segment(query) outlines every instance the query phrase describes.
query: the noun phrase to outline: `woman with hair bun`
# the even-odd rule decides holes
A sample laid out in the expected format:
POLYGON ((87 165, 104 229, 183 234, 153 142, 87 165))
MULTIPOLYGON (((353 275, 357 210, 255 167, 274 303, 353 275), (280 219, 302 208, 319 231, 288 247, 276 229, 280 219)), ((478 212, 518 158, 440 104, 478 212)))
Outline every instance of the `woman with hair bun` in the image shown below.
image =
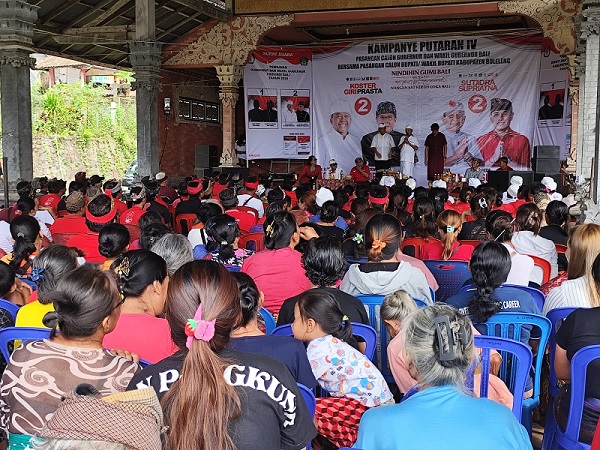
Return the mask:
POLYGON ((301 264, 301 254, 294 249, 300 241, 300 233, 293 215, 289 212, 281 211, 268 216, 264 225, 265 234, 264 238, 265 250, 254 254, 245 260, 242 266, 242 271, 252 277, 265 296, 264 307, 272 313, 277 314, 285 299, 295 296, 310 288, 311 284, 305 274, 301 264))
POLYGON ((423 272, 406 262, 398 262, 395 257, 401 242, 401 228, 397 219, 389 214, 378 214, 368 221, 365 231, 365 247, 367 252, 368 262, 360 264, 352 264, 344 277, 340 286, 341 290, 352 295, 364 294, 385 295, 401 289, 405 290, 412 296, 428 303, 432 302, 429 286, 423 272))
POLYGON ((98 239, 99 243, 98 248, 99 253, 107 259, 102 265, 102 270, 109 270, 111 265, 117 257, 129 249, 130 238, 130 234, 128 230, 124 225, 116 223, 109 223, 100 230, 98 239))
POLYGON ((143 359, 153 363, 173 354, 176 349, 170 338, 169 325, 163 317, 169 281, 166 262, 162 257, 148 250, 140 250, 128 251, 115 260, 111 267, 117 274, 124 299, 120 319, 114 331, 104 341, 105 347, 109 349, 116 348, 123 348, 138 355, 143 359))
POLYGON ((463 224, 460 213, 449 209, 441 212, 436 221, 441 238, 441 242, 437 241, 427 243, 423 249, 422 259, 443 260, 469 261, 474 249, 472 245, 458 243, 457 237, 461 230, 463 224))
POLYGON ((205 246, 199 245, 194 250, 194 259, 204 259, 215 260, 223 264, 227 267, 241 267, 245 259, 254 254, 254 251, 239 248, 238 244, 241 232, 237 222, 233 217, 226 214, 222 214, 209 219, 206 224, 205 230, 209 239, 205 246))
POLYGON ((239 324, 242 313, 238 287, 232 275, 224 266, 213 261, 200 260, 187 263, 175 273, 170 283, 165 314, 170 326, 172 339, 180 349, 176 354, 146 368, 132 380, 128 389, 154 388, 161 401, 168 430, 165 436, 165 450, 233 450, 258 449, 265 450, 302 449, 317 435, 314 425, 296 382, 284 364, 264 355, 240 352, 227 348, 232 330, 239 324))
POLYGON ((33 217, 29 215, 21 215, 14 218, 10 225, 10 230, 11 236, 14 242, 12 251, 0 259, 5 262, 15 270, 18 275, 25 275, 31 271, 33 260, 41 248, 43 236, 38 221, 33 217))
POLYGON ((486 217, 486 229, 489 239, 504 245, 509 252, 511 260, 511 268, 505 283, 517 285, 528 286, 533 277, 534 261, 530 256, 524 255, 518 252, 511 241, 515 230, 514 219, 509 213, 502 210, 494 210, 486 217))
POLYGON ((52 329, 50 339, 27 342, 13 352, 8 365, 3 375, 0 390, 0 425, 12 449, 26 448, 31 436, 39 434, 44 425, 60 404, 62 396, 81 383, 92 384, 103 396, 124 391, 132 377, 140 369, 137 363, 113 354, 103 348, 103 337, 113 330, 120 316, 122 300, 113 276, 90 265, 85 265, 68 273, 59 281, 55 291, 46 294, 46 298, 54 303, 55 311, 46 314, 44 324, 52 329))
MULTIPOLYGON (((527 203, 519 207, 516 214, 516 222, 518 231, 514 233, 511 241, 517 251, 523 254, 539 257, 549 262, 551 266, 551 271, 550 278, 555 278, 558 274, 558 256, 554 242, 539 235, 542 219, 542 213, 536 205, 531 203, 527 203)), ((534 270, 533 282, 540 286, 543 282, 543 272, 538 266, 534 270)))
POLYGON ((469 320, 447 305, 440 304, 417 310, 408 317, 402 332, 406 337, 405 354, 410 373, 417 381, 416 390, 399 404, 383 408, 375 408, 368 411, 362 416, 356 447, 368 449, 402 449, 406 448, 423 449, 475 449, 490 448, 506 450, 513 449, 533 449, 527 431, 517 420, 509 408, 485 398, 475 398, 468 393, 465 385, 466 373, 476 357, 472 331, 469 320), (431 411, 436 411, 436 416, 432 418, 431 411))

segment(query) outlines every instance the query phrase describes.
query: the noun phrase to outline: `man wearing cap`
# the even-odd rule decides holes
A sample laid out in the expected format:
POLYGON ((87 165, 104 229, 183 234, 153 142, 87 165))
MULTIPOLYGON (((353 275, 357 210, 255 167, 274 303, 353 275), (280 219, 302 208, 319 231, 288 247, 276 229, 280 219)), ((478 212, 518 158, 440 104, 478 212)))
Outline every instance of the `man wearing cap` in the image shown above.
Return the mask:
POLYGON ((399 145, 400 151, 400 161, 401 173, 409 177, 413 176, 414 165, 415 161, 415 155, 418 148, 418 140, 413 134, 413 129, 411 125, 406 125, 405 130, 405 136, 401 140, 399 145))
POLYGON ((425 164, 427 167, 427 176, 428 180, 434 180, 436 174, 442 174, 447 156, 447 142, 444 134, 439 131, 439 126, 437 123, 433 123, 430 128, 432 133, 427 136, 425 143, 425 164))
POLYGON ((481 151, 482 156, 486 166, 490 167, 496 163, 500 157, 505 156, 512 162, 523 168, 529 167, 530 163, 530 144, 527 137, 511 129, 510 126, 514 115, 511 101, 507 99, 493 98, 490 103, 490 120, 495 129, 481 136, 477 139, 477 143, 481 151))
POLYGON ((179 202, 176 207, 175 212, 175 217, 176 217, 182 214, 197 214, 197 213, 202 205, 201 196, 203 192, 203 179, 198 180, 194 180, 190 181, 187 185, 187 191, 189 195, 189 199, 179 202))
POLYGON ((249 177, 245 183, 245 193, 240 194, 237 196, 238 200, 238 205, 242 206, 246 206, 250 207, 254 209, 258 212, 258 218, 261 219, 264 215, 264 203, 260 200, 256 194, 256 191, 259 185, 258 179, 255 177, 249 177))
POLYGON ((305 108, 305 104, 301 101, 299 102, 298 103, 298 108, 295 113, 297 118, 297 122, 310 122, 310 117, 309 113, 305 108))
POLYGON ((106 195, 113 199, 114 205, 117 210, 117 215, 118 217, 128 209, 126 203, 121 200, 122 196, 122 187, 120 182, 114 179, 111 179, 104 183, 103 188, 105 195, 106 195))
POLYGON ((158 196, 162 198, 166 196, 169 200, 166 203, 170 203, 178 197, 176 190, 168 186, 168 182, 169 178, 165 172, 158 172, 155 177, 156 182, 160 185, 158 196))
POLYGON ((483 181, 485 173, 483 168, 479 166, 481 165, 481 160, 477 158, 471 158, 471 167, 465 171, 464 177, 468 180, 473 179, 478 179, 480 182, 483 181))
POLYGON ((146 212, 146 191, 145 186, 141 185, 131 188, 130 196, 132 203, 132 207, 122 213, 119 219, 119 222, 124 225, 138 225, 140 217, 146 212))
POLYGON ((323 159, 325 161, 335 158, 338 162, 339 167, 347 173, 353 166, 353 161, 361 155, 360 139, 349 131, 352 121, 351 112, 351 108, 348 102, 344 100, 337 100, 331 105, 330 112, 330 122, 332 129, 318 139, 316 148, 323 159))
POLYGON ((289 100, 287 100, 284 104, 285 107, 282 110, 282 123, 293 123, 297 122, 297 119, 296 112, 293 107, 293 101, 289 100))
POLYGON ((334 158, 329 161, 330 167, 326 173, 325 179, 341 179, 343 174, 341 168, 340 169, 337 162, 334 158))
MULTIPOLYGON (((316 193, 316 203, 319 208, 322 207, 325 202, 330 201, 334 201, 334 197, 333 193, 329 188, 325 187, 321 187, 316 193)), ((349 227, 345 220, 338 216, 334 225, 339 228, 341 228, 346 231, 349 227)), ((309 217, 309 222, 314 223, 321 221, 320 212, 316 212, 318 213, 309 217)))
POLYGON ((464 107, 462 103, 452 100, 448 102, 446 110, 443 114, 442 118, 442 122, 445 128, 445 135, 447 142, 447 158, 445 162, 445 167, 450 168, 453 173, 462 173, 468 169, 471 157, 476 157, 481 159, 481 154, 475 138, 471 135, 462 131, 466 118, 464 107))
MULTIPOLYGON (((387 101, 379 103, 379 104, 376 110, 376 122, 378 125, 378 130, 374 132, 364 135, 361 141, 362 152, 363 159, 370 163, 375 164, 376 156, 372 149, 372 140, 379 132, 379 125, 384 124, 386 133, 392 137, 394 142, 392 155, 393 157, 393 162, 399 162, 398 156, 396 153, 397 149, 404 134, 395 130, 394 129, 397 117, 396 110, 394 103, 387 101)), ((385 160, 389 159, 388 155, 383 155, 385 160)), ((388 168, 392 163, 388 163, 388 168)))
POLYGON ((71 235, 87 233, 89 230, 86 225, 84 217, 85 207, 85 199, 83 194, 79 191, 73 191, 65 200, 67 215, 57 218, 50 227, 50 231, 56 241, 60 240, 59 235, 71 235))
POLYGON ((117 210, 112 205, 112 200, 104 194, 100 194, 89 203, 85 211, 85 222, 88 229, 86 233, 79 234, 72 237, 68 240, 66 245, 70 247, 74 247, 82 251, 87 262, 101 264, 105 262, 106 258, 99 253, 98 244, 99 232, 106 224, 113 223, 116 219, 117 210))

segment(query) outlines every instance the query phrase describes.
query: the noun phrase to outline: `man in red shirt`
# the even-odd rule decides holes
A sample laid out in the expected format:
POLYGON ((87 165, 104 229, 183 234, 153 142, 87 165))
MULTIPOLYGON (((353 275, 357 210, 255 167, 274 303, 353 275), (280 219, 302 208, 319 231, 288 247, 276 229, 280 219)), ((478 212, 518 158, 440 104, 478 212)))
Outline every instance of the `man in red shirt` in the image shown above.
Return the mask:
POLYGON ((85 208, 85 196, 79 191, 75 191, 67 197, 65 201, 68 214, 65 216, 57 218, 51 226, 50 231, 55 241, 60 241, 61 239, 60 234, 66 237, 69 235, 83 234, 89 231, 85 222, 84 216, 85 208))
POLYGON ((355 160, 355 166, 351 169, 350 174, 355 183, 364 183, 369 181, 370 172, 369 167, 365 165, 362 157, 357 157, 355 160))
POLYGON ((158 198, 166 197, 168 198, 167 203, 172 203, 178 196, 177 191, 168 185, 169 178, 165 172, 160 172, 156 174, 155 179, 159 186, 158 198))
POLYGON ((257 223, 257 218, 254 214, 250 212, 237 210, 236 208, 238 204, 238 199, 234 192, 230 187, 220 192, 219 199, 222 205, 225 214, 227 214, 234 218, 238 223, 240 229, 246 232, 249 232, 250 228, 257 223))
POLYGON ((119 217, 128 209, 126 203, 121 200, 122 196, 122 187, 120 182, 114 179, 111 179, 104 183, 103 187, 104 193, 108 196, 113 199, 114 205, 117 210, 117 216, 119 217))
POLYGON ((88 205, 85 212, 85 220, 88 230, 86 233, 75 235, 67 241, 67 246, 76 248, 82 251, 87 262, 101 264, 105 262, 106 258, 99 253, 98 244, 99 232, 106 224, 115 222, 117 209, 112 206, 112 198, 102 194, 94 198, 88 205))
POLYGON ((142 184, 141 186, 135 186, 131 191, 132 207, 126 210, 120 215, 119 222, 124 225, 139 225, 139 220, 142 215, 146 212, 146 192, 145 188, 142 184))
POLYGON ((48 193, 40 198, 39 203, 39 207, 47 207, 52 208, 55 215, 57 211, 59 203, 66 190, 66 182, 62 180, 53 179, 48 182, 48 193))
POLYGON ((527 137, 511 129, 510 125, 514 115, 511 101, 507 99, 492 98, 491 102, 490 111, 490 120, 495 129, 479 137, 477 142, 485 162, 485 167, 492 167, 501 157, 506 156, 511 161, 524 168, 530 167, 530 144, 527 137))

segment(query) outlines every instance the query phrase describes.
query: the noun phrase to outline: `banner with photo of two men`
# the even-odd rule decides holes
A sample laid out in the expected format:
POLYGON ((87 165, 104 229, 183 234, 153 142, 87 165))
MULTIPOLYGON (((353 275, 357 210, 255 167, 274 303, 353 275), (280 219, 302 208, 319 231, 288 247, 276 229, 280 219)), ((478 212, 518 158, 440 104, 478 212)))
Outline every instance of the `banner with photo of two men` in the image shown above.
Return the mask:
MULTIPOLYGON (((411 126, 418 145, 414 176, 421 185, 426 182, 427 172, 424 155, 424 144, 433 123, 438 123, 448 143, 447 158, 452 173, 465 173, 471 157, 478 157, 493 171, 500 156, 508 156, 510 167, 516 170, 529 168, 533 145, 559 145, 565 154, 569 145, 570 112, 566 61, 537 35, 497 37, 465 36, 403 40, 382 40, 325 47, 295 48, 264 47, 257 50, 245 68, 246 126, 248 159, 302 159, 314 154, 323 168, 327 167, 331 158, 336 159, 344 173, 348 174, 358 156, 372 157, 369 145, 381 122, 399 145, 407 125, 411 126)), ((398 154, 393 154, 391 163, 397 167, 398 154)))

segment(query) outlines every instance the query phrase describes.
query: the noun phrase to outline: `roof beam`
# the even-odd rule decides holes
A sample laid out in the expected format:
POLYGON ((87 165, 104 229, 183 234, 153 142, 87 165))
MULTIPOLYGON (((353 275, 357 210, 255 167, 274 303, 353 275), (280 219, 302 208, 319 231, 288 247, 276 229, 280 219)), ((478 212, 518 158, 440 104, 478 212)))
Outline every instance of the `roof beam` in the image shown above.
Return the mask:
POLYGON ((114 26, 89 26, 74 28, 69 28, 64 30, 63 33, 65 35, 76 35, 99 34, 115 34, 126 33, 135 31, 135 26, 127 25, 118 25, 114 26))
POLYGON ((213 4, 204 0, 174 0, 180 4, 210 17, 218 20, 224 22, 229 20, 232 16, 231 8, 228 12, 219 8, 213 4))
POLYGON ((108 18, 122 7, 130 1, 128 0, 117 0, 113 5, 91 21, 85 25, 90 26, 95 26, 99 25, 103 21, 108 18))

